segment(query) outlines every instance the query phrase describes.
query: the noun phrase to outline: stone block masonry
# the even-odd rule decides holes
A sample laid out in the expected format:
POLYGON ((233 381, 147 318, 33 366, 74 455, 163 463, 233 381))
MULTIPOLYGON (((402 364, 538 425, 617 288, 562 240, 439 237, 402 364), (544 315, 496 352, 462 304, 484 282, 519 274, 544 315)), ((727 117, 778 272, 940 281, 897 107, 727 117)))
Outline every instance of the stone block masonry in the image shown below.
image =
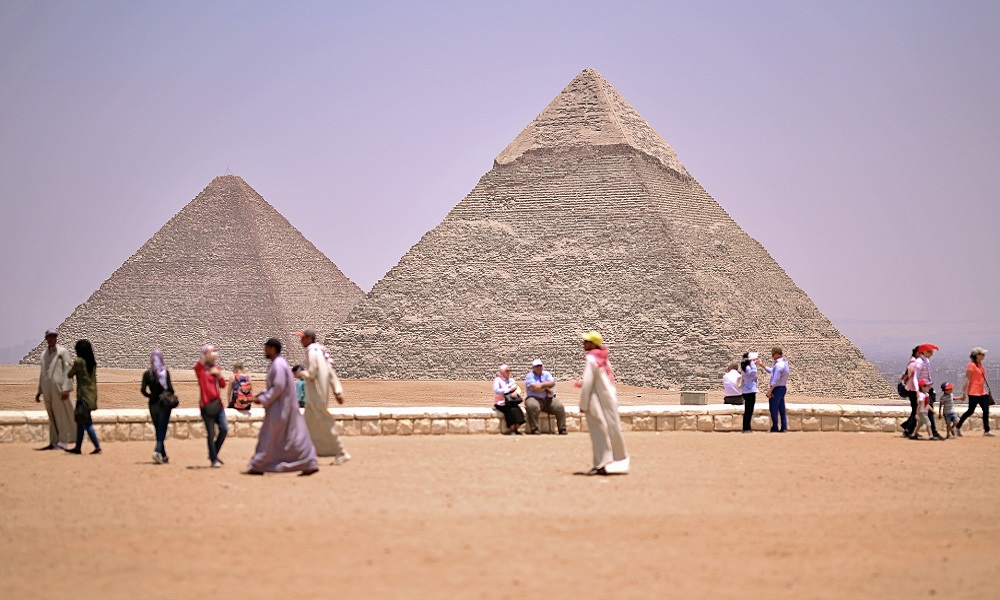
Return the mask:
MULTIPOLYGON (((498 434, 496 413, 490 408, 434 407, 412 407, 408 408, 329 408, 344 436, 432 435, 473 435, 498 434)), ((909 407, 891 406, 808 404, 787 404, 789 432, 902 433, 901 425, 909 415, 909 407)), ((657 405, 621 407, 623 431, 641 432, 740 432, 743 408, 724 405, 688 406, 657 405)), ((121 441, 153 441, 153 428, 147 411, 135 409, 102 410, 93 412, 93 419, 102 443, 121 441)), ((47 417, 45 411, 0 411, 0 443, 44 443, 48 438, 47 417)), ((173 411, 167 437, 173 439, 205 439, 204 426, 198 409, 184 408, 173 411)), ((227 409, 231 437, 257 438, 263 419, 264 409, 254 408, 248 413, 227 409)), ((566 414, 568 432, 586 433, 586 419, 575 406, 568 406, 566 414)), ((753 431, 768 431, 770 424, 767 406, 755 408, 752 425, 753 431)), ((981 416, 966 422, 963 432, 982 432, 981 416)), ((991 429, 1000 428, 1000 414, 991 416, 991 429)))

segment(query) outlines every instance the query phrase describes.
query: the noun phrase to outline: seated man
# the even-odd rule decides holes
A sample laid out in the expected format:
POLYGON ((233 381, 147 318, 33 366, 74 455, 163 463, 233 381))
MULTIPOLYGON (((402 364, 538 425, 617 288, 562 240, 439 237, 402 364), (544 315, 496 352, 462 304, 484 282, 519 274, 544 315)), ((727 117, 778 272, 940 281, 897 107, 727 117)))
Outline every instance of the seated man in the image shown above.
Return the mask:
POLYGON ((530 434, 540 434, 538 418, 541 411, 556 416, 559 435, 566 435, 565 407, 555 399, 554 389, 556 384, 554 377, 550 371, 543 370, 543 363, 541 359, 537 359, 532 362, 532 369, 525 375, 525 388, 527 395, 525 403, 528 419, 530 434))

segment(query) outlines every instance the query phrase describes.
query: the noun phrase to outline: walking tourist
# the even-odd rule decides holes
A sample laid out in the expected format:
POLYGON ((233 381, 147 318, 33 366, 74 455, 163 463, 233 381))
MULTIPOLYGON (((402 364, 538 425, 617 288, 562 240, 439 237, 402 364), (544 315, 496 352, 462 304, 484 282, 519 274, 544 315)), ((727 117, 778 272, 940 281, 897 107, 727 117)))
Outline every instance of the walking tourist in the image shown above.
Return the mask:
POLYGON ((911 407, 911 412, 907 419, 901 426, 904 432, 904 437, 911 436, 916 426, 918 407, 918 393, 917 384, 918 378, 915 377, 916 364, 919 354, 919 346, 912 349, 911 356, 901 377, 901 381, 903 385, 903 389, 911 407))
POLYGON ((738 405, 743 403, 742 388, 742 379, 737 363, 732 362, 727 366, 727 370, 723 376, 722 380, 724 392, 724 403, 729 404, 738 405))
POLYGON ((507 430, 500 433, 512 435, 522 435, 518 428, 525 423, 525 417, 519 405, 523 401, 522 392, 511 375, 510 366, 503 364, 499 366, 493 382, 494 402, 494 409, 503 414, 507 430))
POLYGON ((241 411, 248 412, 253 401, 252 385, 248 374, 242 362, 236 362, 233 366, 233 378, 231 382, 231 392, 230 401, 228 407, 241 411))
POLYGON ((344 449, 337 431, 335 419, 329 412, 329 398, 331 390, 338 404, 343 404, 343 390, 333 364, 333 360, 325 346, 316 342, 316 334, 313 330, 307 329, 303 331, 296 332, 306 353, 305 363, 294 376, 305 381, 306 404, 305 411, 305 421, 317 455, 323 457, 334 457, 333 465, 341 465, 351 459, 351 455, 344 449))
POLYGON ((543 363, 539 357, 532 362, 531 369, 525 376, 525 387, 526 395, 525 404, 530 434, 540 434, 539 418, 541 412, 556 416, 557 429, 560 435, 566 435, 565 407, 557 399, 554 391, 556 384, 555 378, 550 371, 544 370, 543 363))
POLYGON ((946 426, 946 439, 957 435, 958 431, 956 427, 959 419, 955 411, 954 404, 955 399, 953 395, 954 384, 950 382, 945 382, 941 385, 942 395, 940 401, 940 416, 946 426))
POLYGON ((783 357, 783 348, 775 346, 772 350, 773 367, 763 367, 770 375, 770 388, 766 396, 769 400, 769 410, 772 423, 771 432, 787 432, 787 421, 785 401, 789 371, 788 361, 783 357), (779 427, 779 417, 780 419, 780 430, 779 427))
POLYGON ((74 361, 66 347, 57 343, 57 330, 48 330, 44 336, 47 346, 42 355, 38 389, 35 398, 36 403, 43 399, 49 423, 49 444, 37 450, 69 449, 71 443, 76 442, 74 420, 74 406, 69 396, 73 386, 72 381, 67 375, 74 361))
POLYGON ((742 426, 743 433, 752 433, 752 421, 755 404, 756 395, 759 391, 757 381, 758 365, 763 363, 761 363, 757 352, 750 352, 743 355, 743 359, 740 365, 740 370, 742 374, 742 382, 741 391, 744 402, 744 412, 742 426))
POLYGON ((155 433, 155 444, 152 456, 154 463, 159 464, 169 463, 169 458, 165 449, 165 440, 172 409, 179 405, 171 380, 169 371, 166 367, 162 351, 158 348, 151 351, 150 358, 150 368, 143 373, 140 393, 148 399, 148 406, 155 433))
POLYGON ((977 346, 970 352, 970 361, 967 365, 963 387, 963 394, 968 400, 968 408, 960 419, 956 428, 956 433, 961 436, 961 429, 967 419, 973 415, 977 406, 981 407, 984 431, 984 436, 992 437, 996 435, 990 430, 989 413, 989 407, 990 393, 985 375, 985 369, 983 365, 983 361, 987 353, 986 349, 977 346))
POLYGON ((930 410, 930 390, 932 386, 931 382, 925 379, 918 380, 918 417, 916 425, 910 439, 917 440, 921 439, 919 433, 922 428, 926 428, 929 439, 936 439, 931 436, 930 421, 928 417, 930 410))
POLYGON ((629 471, 630 461, 626 451, 620 420, 613 369, 609 361, 609 351, 603 344, 603 338, 598 331, 590 331, 581 335, 583 348, 586 353, 582 381, 578 383, 580 387, 580 412, 585 415, 592 443, 593 455, 593 468, 585 474, 594 475, 624 474, 629 471))
MULTIPOLYGON (((925 343, 917 347, 917 354, 913 368, 913 376, 917 381, 924 380, 931 382, 931 386, 928 393, 930 408, 932 409, 936 399, 933 387, 933 379, 931 375, 930 364, 930 359, 939 348, 933 344, 925 343)), ((937 432, 933 411, 931 409, 928 414, 930 433, 934 439, 945 439, 937 432)))
POLYGON ((206 437, 210 464, 212 468, 219 468, 224 464, 219 457, 219 453, 228 433, 228 426, 225 412, 220 395, 220 388, 226 387, 226 382, 222 375, 221 368, 217 365, 218 355, 214 345, 207 344, 201 348, 201 356, 193 368, 198 381, 200 395, 199 406, 206 430, 206 437), (218 435, 216 438, 216 427, 218 427, 218 435))
POLYGON ((95 448, 90 454, 101 454, 102 450, 92 420, 91 412, 97 409, 97 394, 98 394, 96 373, 97 365, 92 346, 89 340, 83 339, 77 341, 74 349, 77 356, 67 375, 70 378, 76 377, 77 399, 74 409, 74 415, 76 423, 76 443, 73 449, 66 448, 66 452, 78 455, 82 453, 82 447, 84 432, 88 435, 95 448))
POLYGON ((270 338, 265 342, 264 353, 271 363, 267 370, 265 390, 253 400, 266 410, 255 452, 248 465, 247 474, 261 475, 265 472, 285 472, 300 471, 302 475, 311 475, 318 471, 316 450, 312 442, 304 419, 299 410, 294 376, 286 359, 281 353, 282 347, 280 340, 270 338))

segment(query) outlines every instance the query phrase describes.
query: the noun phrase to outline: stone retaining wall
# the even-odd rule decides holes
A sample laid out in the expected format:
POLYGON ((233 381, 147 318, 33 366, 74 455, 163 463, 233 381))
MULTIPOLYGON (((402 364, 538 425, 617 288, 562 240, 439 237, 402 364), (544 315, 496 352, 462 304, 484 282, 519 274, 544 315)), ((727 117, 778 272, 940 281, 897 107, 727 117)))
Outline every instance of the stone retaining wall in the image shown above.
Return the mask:
MULTIPOLYGON (((496 434, 499 430, 497 414, 489 408, 423 407, 395 408, 330 408, 344 436, 413 435, 496 434)), ((901 432, 900 424, 909 416, 909 406, 887 406, 813 404, 788 404, 787 409, 789 431, 858 432, 901 432)), ((657 406, 621 406, 622 423, 624 431, 676 431, 739 432, 742 426, 743 407, 723 405, 691 406, 657 406)), ((148 411, 141 409, 96 410, 91 414, 101 441, 154 441, 154 431, 148 411)), ((48 419, 45 411, 0 411, 0 443, 38 443, 48 441, 48 419)), ((168 438, 179 439, 205 438, 205 429, 197 409, 181 408, 173 411, 168 432, 168 438)), ((255 407, 248 415, 227 409, 231 437, 257 437, 265 411, 255 407)), ((567 407, 567 428, 569 432, 587 431, 586 421, 576 407, 567 407)), ((756 432, 770 429, 770 418, 766 406, 755 409, 752 427, 756 432)), ((965 424, 965 431, 982 430, 982 416, 978 413, 965 424)), ((540 419, 543 432, 549 432, 550 421, 543 412, 540 419)), ((1000 428, 1000 414, 991 416, 991 428, 1000 428)))

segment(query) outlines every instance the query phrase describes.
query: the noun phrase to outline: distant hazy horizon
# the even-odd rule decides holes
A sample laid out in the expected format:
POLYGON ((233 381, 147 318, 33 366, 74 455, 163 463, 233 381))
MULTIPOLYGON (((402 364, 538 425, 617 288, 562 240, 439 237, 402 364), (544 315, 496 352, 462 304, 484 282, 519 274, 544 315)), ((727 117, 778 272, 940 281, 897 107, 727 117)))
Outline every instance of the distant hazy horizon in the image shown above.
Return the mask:
POLYGON ((903 352, 924 339, 946 346, 1000 345, 994 316, 1000 303, 1000 254, 992 242, 1000 217, 1000 137, 999 2, 815 1, 774 0, 680 4, 637 1, 610 7, 606 2, 362 3, 228 1, 72 2, 8 0, 0 4, 0 252, 0 348, 15 348, 61 322, 172 216, 227 167, 253 187, 365 291, 472 189, 502 149, 584 68, 595 67, 676 151, 680 161, 747 233, 758 240, 836 326, 867 354, 903 352))

